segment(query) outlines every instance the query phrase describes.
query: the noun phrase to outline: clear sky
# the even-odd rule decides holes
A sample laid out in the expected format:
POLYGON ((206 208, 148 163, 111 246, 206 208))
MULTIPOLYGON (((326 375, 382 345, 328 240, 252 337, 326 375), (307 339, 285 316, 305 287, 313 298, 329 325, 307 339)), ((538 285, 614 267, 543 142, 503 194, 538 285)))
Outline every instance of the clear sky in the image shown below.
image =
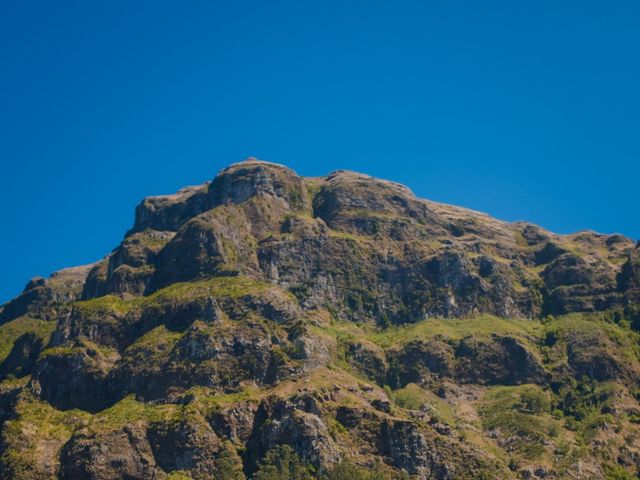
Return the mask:
POLYGON ((18 294, 28 279, 64 267, 96 261, 116 246, 132 223, 134 207, 144 196, 165 193, 210 179, 225 165, 252 156, 291 166, 302 175, 321 175, 343 167, 402 182, 424 197, 484 211, 504 220, 528 220, 562 233, 590 229, 640 238, 639 190, 640 170, 640 1, 625 1, 330 1, 70 1, 61 2, 20 0, 0 2, 0 153, 1 169, 0 302, 18 294))

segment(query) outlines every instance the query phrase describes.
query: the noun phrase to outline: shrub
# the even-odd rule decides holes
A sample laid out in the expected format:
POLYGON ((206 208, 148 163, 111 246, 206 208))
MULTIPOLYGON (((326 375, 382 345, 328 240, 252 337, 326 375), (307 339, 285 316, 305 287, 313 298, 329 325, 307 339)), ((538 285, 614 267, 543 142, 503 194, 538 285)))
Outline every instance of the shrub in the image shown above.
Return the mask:
POLYGON ((623 467, 617 465, 611 464, 605 464, 604 468, 605 472, 605 480, 630 480, 634 477, 626 471, 623 467))
POLYGON ((546 395, 541 391, 534 389, 528 389, 521 392, 520 397, 520 410, 535 413, 542 413, 550 411, 550 403, 546 395))
POLYGON ((215 471, 213 476, 213 480, 245 480, 245 478, 242 467, 242 460, 230 442, 225 442, 218 456, 215 461, 215 471))
POLYGON ((343 461, 334 466, 334 467, 325 473, 321 478, 324 480, 383 480, 385 478, 380 470, 372 471, 362 467, 360 467, 348 461, 343 461))
POLYGON ((286 445, 281 445, 269 450, 261 462, 257 472, 253 477, 254 480, 311 480, 314 478, 312 469, 310 465, 300 459, 290 446, 286 445))

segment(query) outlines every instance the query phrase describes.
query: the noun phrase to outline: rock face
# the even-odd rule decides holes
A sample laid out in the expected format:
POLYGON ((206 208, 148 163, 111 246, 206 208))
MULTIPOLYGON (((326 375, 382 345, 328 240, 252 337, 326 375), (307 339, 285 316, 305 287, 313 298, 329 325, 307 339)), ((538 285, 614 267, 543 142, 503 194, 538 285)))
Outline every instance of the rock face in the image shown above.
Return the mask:
POLYGON ((107 353, 96 347, 80 341, 69 347, 47 349, 40 357, 34 370, 32 380, 34 388, 38 390, 40 397, 56 407, 62 409, 81 408, 91 411, 96 411, 108 405, 110 400, 104 387, 106 376, 120 357, 114 352, 107 353))
POLYGON ((31 280, 20 295, 3 306, 0 312, 0 325, 19 317, 26 315, 50 320, 54 320, 67 313, 71 303, 79 298, 88 273, 92 265, 65 269, 55 272, 47 279, 36 277, 31 280))
POLYGON ((195 477, 210 478, 215 472, 215 458, 221 447, 221 442, 206 421, 200 417, 180 424, 162 422, 152 424, 147 433, 155 459, 160 467, 165 471, 190 471, 195 477))
POLYGON ((62 449, 61 458, 60 479, 94 478, 103 480, 124 478, 131 479, 155 479, 165 477, 156 465, 150 446, 143 429, 135 425, 125 427, 121 430, 99 435, 86 435, 80 434, 74 435, 62 449))
POLYGON ((547 314, 605 310, 625 303, 630 290, 637 289, 635 244, 621 235, 608 236, 587 232, 562 237, 528 224, 500 222, 480 213, 418 199, 404 186, 347 171, 337 171, 323 179, 305 179, 283 166, 250 160, 223 170, 213 182, 172 195, 145 199, 137 208, 135 225, 121 245, 107 258, 92 268, 81 295, 86 299, 109 294, 144 295, 174 283, 226 275, 248 275, 281 285, 294 294, 304 308, 318 308, 331 303, 344 319, 380 323, 405 323, 436 315, 447 317, 486 313, 507 317, 536 317, 547 314))
POLYGON ((545 383, 545 371, 541 360, 537 359, 530 351, 515 338, 492 335, 487 338, 478 339, 470 336, 454 342, 446 342, 441 339, 432 339, 428 341, 413 341, 389 353, 391 367, 388 375, 389 385, 403 387, 410 383, 427 383, 447 378, 463 384, 500 385, 513 385, 527 383, 545 383))
POLYGON ((326 424, 321 417, 322 413, 317 399, 307 394, 284 401, 274 398, 268 399, 261 404, 256 414, 253 432, 248 444, 251 454, 247 459, 250 470, 255 470, 259 459, 271 448, 280 444, 289 444, 301 457, 317 467, 331 465, 337 462, 340 457, 339 449, 330 435, 326 424))
POLYGON ((381 441, 382 452, 390 457, 394 465, 422 479, 452 480, 475 471, 480 472, 482 468, 480 463, 474 465, 478 460, 454 444, 446 445, 437 445, 442 439, 427 437, 414 422, 403 421, 387 421, 382 424, 381 441))
POLYGON ((136 208, 134 225, 119 245, 101 261, 32 280, 18 297, 0 308, 0 478, 126 479, 203 478, 251 478, 271 450, 285 444, 320 476, 339 465, 360 465, 391 479, 407 475, 420 479, 511 478, 589 478, 638 473, 640 446, 638 394, 640 309, 640 247, 627 237, 586 232, 562 236, 527 223, 505 223, 478 212, 419 199, 405 186, 352 172, 336 171, 323 178, 304 178, 283 166, 251 159, 224 169, 210 182, 169 195, 147 198, 136 208), (614 465, 611 461, 624 448, 625 454, 614 465))

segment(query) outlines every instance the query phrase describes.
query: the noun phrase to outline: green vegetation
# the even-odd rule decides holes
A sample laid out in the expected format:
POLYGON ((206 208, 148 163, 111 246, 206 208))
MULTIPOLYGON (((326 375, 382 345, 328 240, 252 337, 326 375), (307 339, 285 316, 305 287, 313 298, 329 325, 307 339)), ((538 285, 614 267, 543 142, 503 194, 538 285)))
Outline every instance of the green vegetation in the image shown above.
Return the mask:
POLYGON ((132 344, 127 347, 124 354, 128 360, 140 365, 144 362, 152 363, 156 359, 160 359, 169 352, 182 336, 182 333, 175 332, 168 330, 164 324, 150 331, 138 339, 132 344))
POLYGON ((450 339, 461 339, 467 336, 480 337, 486 337, 492 335, 508 335, 529 340, 533 336, 542 336, 543 327, 540 321, 521 319, 507 319, 486 315, 482 315, 477 317, 449 319, 435 318, 425 320, 412 324, 401 326, 392 326, 378 333, 371 335, 372 341, 385 348, 405 343, 409 340, 439 336, 450 339))
MULTIPOLYGON (((324 472, 318 474, 314 473, 314 468, 299 458, 289 445, 280 445, 270 450, 261 462, 258 470, 253 477, 254 480, 309 480, 313 479, 330 480, 386 480, 390 478, 385 474, 386 469, 380 464, 370 468, 359 466, 347 460, 339 462, 324 472)), ((392 477, 398 480, 410 478, 405 474, 392 477)))
MULTIPOLYGON (((624 310, 595 314, 574 314, 540 320, 506 319, 486 315, 457 319, 430 318, 413 324, 381 328, 372 324, 339 321, 331 318, 312 324, 299 320, 288 326, 286 332, 274 323, 249 315, 242 327, 255 327, 280 337, 299 337, 309 333, 332 338, 322 342, 329 345, 334 337, 338 346, 329 369, 322 376, 307 381, 313 388, 350 382, 373 383, 347 361, 346 348, 353 342, 362 344, 384 361, 384 349, 400 347, 409 341, 436 337, 455 342, 464 338, 484 339, 494 335, 514 337, 541 362, 547 372, 555 374, 552 385, 531 385, 482 387, 480 399, 463 407, 476 411, 480 418, 467 417, 454 400, 435 395, 439 382, 420 386, 412 382, 397 390, 385 389, 394 404, 392 414, 407 418, 414 414, 406 410, 423 410, 432 418, 459 431, 466 442, 479 446, 505 465, 510 459, 516 467, 533 464, 551 465, 560 473, 570 469, 573 462, 586 458, 590 448, 603 432, 613 429, 632 428, 638 417, 633 411, 619 414, 621 402, 629 402, 630 392, 618 381, 600 382, 588 377, 574 379, 569 368, 568 346, 570 342, 586 338, 580 348, 580 355, 609 356, 622 365, 637 365, 640 354, 640 338, 624 310), (481 423, 485 436, 476 430, 481 423)), ((131 394, 109 408, 93 415, 75 411, 59 412, 41 401, 22 402, 21 415, 7 423, 6 433, 10 445, 25 444, 24 450, 9 448, 3 460, 17 472, 32 462, 40 441, 61 445, 81 426, 92 432, 120 429, 132 422, 180 422, 187 418, 211 418, 214 413, 240 402, 257 402, 275 392, 286 392, 296 388, 296 381, 281 382, 276 390, 246 384, 237 392, 221 393, 209 388, 197 386, 179 394, 187 403, 159 404, 140 402, 131 394), (38 434, 25 439, 25 428, 38 434)), ((154 306, 213 297, 234 299, 249 295, 260 295, 278 287, 244 277, 222 277, 172 285, 147 297, 126 301, 114 296, 107 296, 75 304, 82 314, 102 321, 154 306)), ((268 452, 255 476, 257 480, 288 478, 335 480, 375 480, 385 478, 384 469, 369 469, 345 461, 324 472, 317 473, 285 445, 268 452)), ((162 324, 141 336, 122 353, 123 360, 150 368, 171 351, 184 334, 172 331, 162 324)), ((22 317, 1 327, 0 353, 5 358, 12 344, 23 332, 34 332, 44 339, 50 338, 55 323, 22 317)), ((242 463, 234 445, 224 446, 217 461, 215 480, 243 480, 242 463)), ((273 364, 290 365, 292 358, 298 358, 300 348, 285 342, 271 350, 273 364)), ((351 432, 332 417, 324 420, 335 442, 349 441, 351 432)), ((624 467, 607 463, 604 454, 601 465, 608 479, 632 478, 624 467)), ((208 335, 221 335, 224 329, 238 328, 234 321, 215 326, 202 324, 200 328, 208 335)), ((41 355, 71 355, 79 351, 77 347, 62 346, 46 350, 41 355)), ((340 400, 341 404, 350 403, 356 408, 371 408, 350 395, 340 400)), ((115 353, 108 348, 85 341, 86 346, 105 355, 115 353)), ((172 472, 169 477, 176 480, 190 478, 188 472, 172 472)))
POLYGON ((451 406, 445 401, 430 391, 426 390, 415 384, 411 383, 403 388, 395 391, 388 390, 388 394, 395 403, 402 408, 413 410, 419 410, 425 405, 430 415, 438 420, 450 425, 455 425, 456 421, 454 413, 451 406))
POLYGON ((102 411, 92 417, 90 423, 90 428, 94 431, 109 431, 121 428, 130 423, 138 421, 155 422, 171 419, 177 417, 182 410, 179 406, 168 404, 155 405, 143 402, 137 401, 134 395, 129 395, 118 402, 109 408, 102 411))
POLYGON ((492 387, 487 393, 480 408, 483 426, 487 430, 495 431, 504 438, 512 437, 512 448, 525 458, 530 459, 540 458, 545 453, 545 443, 552 437, 557 435, 560 429, 560 423, 551 416, 550 408, 551 404, 547 394, 538 385, 524 385, 515 387, 492 387))
POLYGON ((24 478, 32 469, 35 461, 45 461, 55 465, 57 461, 56 454, 57 450, 50 447, 54 446, 61 447, 70 437, 74 431, 84 425, 89 417, 86 413, 74 410, 63 412, 58 411, 45 402, 39 401, 25 394, 17 403, 15 409, 16 417, 9 420, 3 425, 2 440, 5 446, 0 462, 3 466, 13 472, 15 478, 24 478))
POLYGON ((186 473, 182 471, 172 471, 167 475, 166 479, 169 480, 192 480, 192 477, 186 473))
POLYGON ((242 467, 242 460, 233 446, 230 442, 224 442, 221 450, 215 460, 215 471, 213 475, 213 480, 245 480, 245 476, 242 467))
POLYGON ((640 332, 640 304, 636 303, 631 303, 625 307, 624 312, 625 317, 630 323, 631 328, 636 332, 640 332))
POLYGON ((15 341, 20 337, 26 333, 33 333, 41 339, 45 345, 48 341, 55 328, 55 322, 51 321, 47 321, 25 317, 19 317, 14 320, 0 326, 0 363, 9 355, 15 341))
POLYGON ((106 315, 113 314, 124 315, 134 307, 140 300, 134 300, 126 301, 114 295, 108 295, 84 301, 79 301, 74 304, 74 307, 85 317, 105 316, 106 315))
POLYGON ((44 358, 50 356, 64 356, 81 355, 88 354, 90 358, 99 355, 106 358, 117 356, 117 352, 113 348, 92 342, 86 339, 82 339, 78 344, 71 346, 60 346, 49 348, 47 348, 40 353, 40 358, 44 358))
POLYGON ((253 477, 253 480, 312 480, 314 477, 312 467, 303 461, 298 457, 290 446, 286 445, 281 445, 269 450, 261 462, 257 471, 253 477))
POLYGON ((520 411, 528 413, 537 414, 549 413, 550 409, 551 403, 546 393, 536 388, 520 388, 520 401, 518 407, 520 411))
POLYGON ((640 357, 640 335, 620 324, 623 322, 614 323, 614 315, 610 312, 601 312, 603 313, 579 314, 571 314, 559 317, 552 318, 546 325, 547 335, 551 332, 557 339, 564 339, 573 337, 577 334, 584 334, 588 333, 601 335, 603 339, 612 341, 616 351, 610 353, 621 354, 628 361, 636 363, 640 357))
POLYGON ((15 478, 56 478, 63 445, 76 434, 78 454, 101 452, 99 477, 140 476, 141 468, 184 469, 165 473, 169 479, 246 480, 242 465, 258 469, 254 479, 378 480, 403 477, 396 465, 462 479, 534 477, 628 479, 638 475, 640 452, 640 246, 625 237, 582 232, 564 237, 524 223, 506 224, 469 210, 418 200, 401 186, 345 171, 326 178, 302 179, 283 167, 252 162, 232 166, 209 185, 143 201, 134 227, 113 253, 98 263, 35 281, 15 303, 0 310, 6 321, 25 311, 27 315, 0 326, 0 360, 5 377, 0 384, 0 476, 15 478), (13 344, 26 333, 48 343, 57 321, 56 347, 41 351, 37 342, 24 341, 7 362, 13 344), (339 454, 345 460, 336 464, 309 465, 308 451, 339 454), (609 311, 539 318, 542 313, 597 310, 612 305, 609 311), (113 294, 74 302, 83 290, 113 294), (522 318, 502 318, 478 312, 510 312, 522 318), (169 446, 170 468, 159 448, 169 446), (447 311, 467 318, 440 318, 447 311), (145 296, 143 292, 158 285, 166 287, 145 296), (149 226, 178 232, 142 230, 149 226), (138 453, 118 457, 130 447, 138 453), (92 411, 65 410, 72 405, 92 411), (532 472, 545 467, 549 475, 532 472))
POLYGON ((633 480, 633 478, 637 478, 632 475, 622 467, 618 465, 612 464, 604 464, 605 476, 605 480, 633 480))
POLYGON ((193 301, 203 297, 222 297, 237 298, 245 295, 265 292, 270 289, 275 288, 271 284, 241 276, 235 276, 233 277, 217 277, 202 281, 177 283, 156 292, 145 298, 142 302, 142 307, 146 307, 158 303, 171 302, 175 300, 186 299, 193 301))
MULTIPOLYGON (((241 276, 226 276, 197 281, 175 283, 148 296, 125 300, 114 295, 107 295, 89 300, 75 302, 74 307, 85 317, 99 317, 103 319, 111 315, 123 316, 135 308, 143 309, 165 304, 169 304, 184 301, 194 302, 201 298, 216 297, 239 298, 250 294, 259 295, 278 288, 269 283, 241 276)), ((285 297, 296 300, 292 294, 284 290, 280 290, 285 297)))
POLYGON ((159 251, 163 247, 165 246, 172 237, 172 235, 168 235, 167 232, 162 232, 162 236, 155 231, 147 228, 141 232, 136 233, 128 237, 123 241, 123 245, 130 251, 130 254, 136 254, 140 255, 145 248, 155 252, 159 251))
POLYGON ((265 390, 259 388, 254 385, 249 385, 237 392, 231 393, 220 393, 214 390, 200 386, 195 386, 185 391, 183 396, 194 399, 194 401, 205 415, 215 411, 222 407, 231 406, 240 402, 249 402, 258 403, 261 397, 266 394, 265 390))
POLYGON ((616 396, 620 393, 621 386, 611 382, 602 383, 596 382, 586 376, 578 381, 574 380, 566 383, 559 391, 557 405, 566 417, 565 422, 566 428, 575 431, 577 440, 583 444, 587 444, 597 436, 598 432, 607 426, 617 423, 609 412, 613 409, 612 404, 616 396))
MULTIPOLYGON (((324 474, 319 477, 323 480, 386 480, 386 477, 381 466, 371 469, 364 468, 348 461, 342 461, 329 470, 324 474)), ((400 479, 409 477, 400 476, 400 479)))

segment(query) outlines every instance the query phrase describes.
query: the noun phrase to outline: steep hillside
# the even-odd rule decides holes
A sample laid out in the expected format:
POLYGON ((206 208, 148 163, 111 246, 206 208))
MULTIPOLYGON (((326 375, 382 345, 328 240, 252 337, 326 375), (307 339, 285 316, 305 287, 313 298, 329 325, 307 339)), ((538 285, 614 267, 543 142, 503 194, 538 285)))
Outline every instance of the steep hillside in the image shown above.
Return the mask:
POLYGON ((421 479, 636 478, 640 470, 640 245, 621 235, 602 235, 590 231, 560 236, 528 223, 505 223, 478 212, 419 199, 402 185, 343 170, 321 178, 304 178, 283 166, 251 159, 224 169, 210 182, 170 195, 146 198, 136 209, 134 225, 115 249, 101 261, 32 280, 17 298, 0 307, 0 478, 129 479, 417 478, 421 479))

